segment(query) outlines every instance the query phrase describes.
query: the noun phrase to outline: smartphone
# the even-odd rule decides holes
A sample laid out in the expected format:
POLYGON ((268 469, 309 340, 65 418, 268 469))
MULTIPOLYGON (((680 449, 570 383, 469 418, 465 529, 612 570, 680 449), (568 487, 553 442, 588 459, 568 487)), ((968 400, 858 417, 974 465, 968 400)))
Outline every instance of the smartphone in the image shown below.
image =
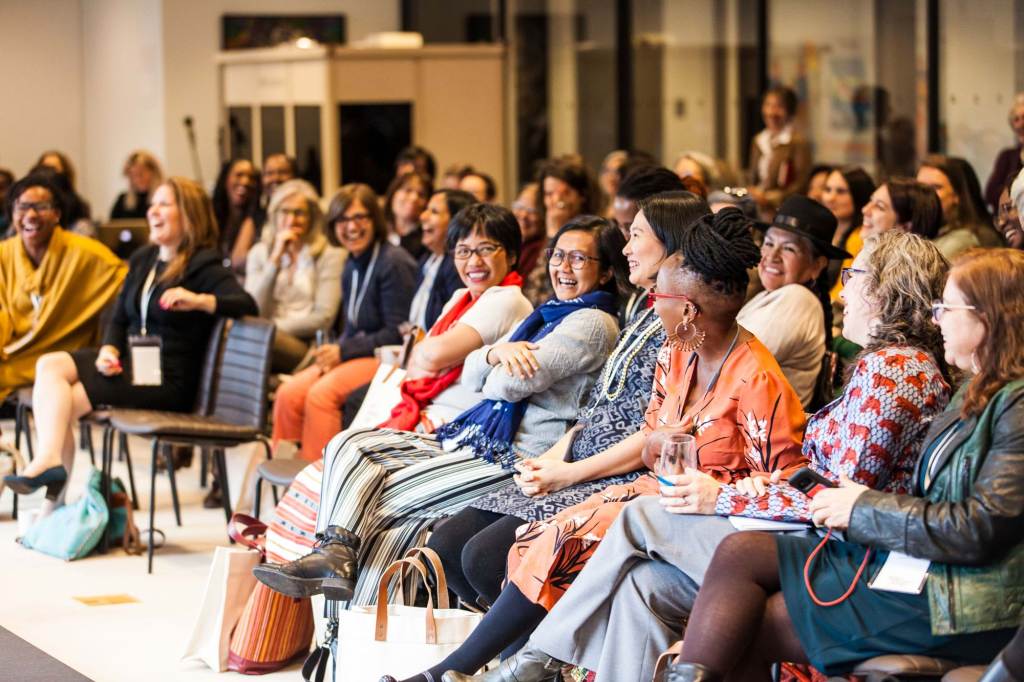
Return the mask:
POLYGON ((790 477, 788 482, 794 487, 810 497, 814 497, 821 489, 836 487, 834 483, 820 474, 806 467, 800 469, 790 477))

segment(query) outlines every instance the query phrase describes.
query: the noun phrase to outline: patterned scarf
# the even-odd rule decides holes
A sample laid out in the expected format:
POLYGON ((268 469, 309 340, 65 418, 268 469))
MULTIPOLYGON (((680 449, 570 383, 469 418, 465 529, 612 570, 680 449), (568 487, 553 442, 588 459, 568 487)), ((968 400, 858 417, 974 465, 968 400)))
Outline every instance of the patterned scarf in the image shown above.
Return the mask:
MULTIPOLYGON (((437 436, 447 451, 462 447, 469 447, 475 456, 490 462, 499 464, 506 469, 511 469, 517 458, 512 444, 529 401, 529 398, 516 402, 485 399, 437 430, 437 436)), ((510 342, 525 341, 538 342, 555 329, 562 320, 572 313, 583 309, 594 308, 616 316, 616 298, 606 291, 593 291, 575 299, 564 301, 552 299, 543 304, 524 320, 508 340, 510 342)))
MULTIPOLYGON (((455 383, 461 375, 463 366, 461 363, 436 377, 426 377, 405 381, 400 385, 401 401, 392 411, 389 419, 377 427, 408 431, 413 430, 421 420, 421 413, 431 401, 443 391, 455 383)), ((447 331, 480 299, 473 299, 468 290, 430 330, 428 336, 438 336, 447 331)), ((513 270, 497 286, 522 286, 522 277, 513 270)))

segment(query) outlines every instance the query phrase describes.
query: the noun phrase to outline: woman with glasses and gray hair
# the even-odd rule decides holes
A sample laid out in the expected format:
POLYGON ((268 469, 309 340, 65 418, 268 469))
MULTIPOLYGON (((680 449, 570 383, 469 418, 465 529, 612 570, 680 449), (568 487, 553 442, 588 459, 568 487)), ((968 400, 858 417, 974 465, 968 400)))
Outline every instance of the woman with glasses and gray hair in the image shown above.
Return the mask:
POLYGON ((272 371, 288 373, 294 371, 306 356, 318 330, 328 327, 335 320, 342 295, 340 281, 346 253, 341 247, 330 245, 324 230, 324 217, 319 205, 319 197, 312 186, 304 180, 288 180, 275 190, 268 205, 268 224, 259 241, 247 254, 245 288, 256 301, 262 316, 273 321, 276 328, 272 360, 272 371))

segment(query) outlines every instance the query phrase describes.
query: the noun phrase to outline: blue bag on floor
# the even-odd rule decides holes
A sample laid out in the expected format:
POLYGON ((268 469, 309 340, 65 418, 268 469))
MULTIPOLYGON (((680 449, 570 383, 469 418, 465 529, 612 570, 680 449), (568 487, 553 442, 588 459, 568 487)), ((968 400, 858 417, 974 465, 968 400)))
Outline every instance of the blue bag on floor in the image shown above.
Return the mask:
POLYGON ((81 497, 74 502, 58 508, 52 513, 36 522, 20 540, 23 546, 69 561, 86 557, 98 545, 108 524, 109 513, 101 491, 102 474, 99 470, 92 468, 87 486, 81 497))

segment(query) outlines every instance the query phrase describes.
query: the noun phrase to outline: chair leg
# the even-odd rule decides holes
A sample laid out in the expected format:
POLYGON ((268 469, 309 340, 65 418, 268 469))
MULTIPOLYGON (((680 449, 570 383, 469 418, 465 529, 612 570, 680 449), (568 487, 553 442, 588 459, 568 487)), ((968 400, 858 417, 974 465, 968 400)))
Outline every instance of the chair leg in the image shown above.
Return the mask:
MULTIPOLYGON (((128 435, 122 432, 119 436, 119 460, 124 460, 126 464, 129 480, 133 509, 138 510, 139 508, 133 470, 133 465, 130 454, 128 443, 128 435)), ((111 448, 112 446, 112 438, 111 440, 111 448)))
POLYGON ((163 452, 169 478, 172 495, 172 500, 177 526, 182 526, 180 506, 176 482, 176 477, 174 469, 173 452, 173 448, 169 445, 165 444, 163 448, 163 452))
POLYGON ((279 498, 277 488, 276 486, 271 486, 272 493, 272 497, 274 501, 275 509, 279 503, 279 498))
POLYGON ((26 449, 30 463, 34 458, 34 453, 31 433, 30 416, 29 417, 30 409, 26 406, 19 403, 16 408, 15 431, 15 447, 20 450, 21 446, 21 434, 25 436, 26 449))
POLYGON ((207 485, 209 462, 209 450, 205 447, 201 447, 200 450, 200 487, 206 489, 207 485))
POLYGON ((95 451, 92 436, 92 430, 90 425, 86 422, 79 421, 80 441, 90 456, 90 460, 93 466, 96 466, 95 457, 95 451))
POLYGON ((149 505, 149 532, 148 555, 148 566, 147 573, 152 574, 155 533, 155 496, 157 469, 157 461, 160 443, 158 439, 154 439, 152 444, 151 463, 151 485, 149 505))
MULTIPOLYGON (((101 493, 108 509, 110 509, 110 500, 112 492, 112 447, 108 447, 109 439, 105 428, 101 449, 101 493)), ((105 527, 101 536, 100 553, 106 554, 109 550, 109 537, 105 527)), ((93 445, 90 438, 88 445, 90 456, 93 460, 93 466, 95 466, 93 445)), ((80 435, 83 443, 86 439, 84 430, 85 424, 80 423, 80 435)))
MULTIPOLYGON (((257 471, 255 478, 253 510, 253 516, 259 520, 260 512, 262 493, 262 479, 257 471)), ((271 486, 272 490, 273 486, 271 486)))
POLYGON ((213 455, 216 461, 214 465, 215 473, 218 478, 222 499, 223 507, 227 522, 230 522, 232 512, 226 465, 226 458, 224 448, 213 448, 213 455))

